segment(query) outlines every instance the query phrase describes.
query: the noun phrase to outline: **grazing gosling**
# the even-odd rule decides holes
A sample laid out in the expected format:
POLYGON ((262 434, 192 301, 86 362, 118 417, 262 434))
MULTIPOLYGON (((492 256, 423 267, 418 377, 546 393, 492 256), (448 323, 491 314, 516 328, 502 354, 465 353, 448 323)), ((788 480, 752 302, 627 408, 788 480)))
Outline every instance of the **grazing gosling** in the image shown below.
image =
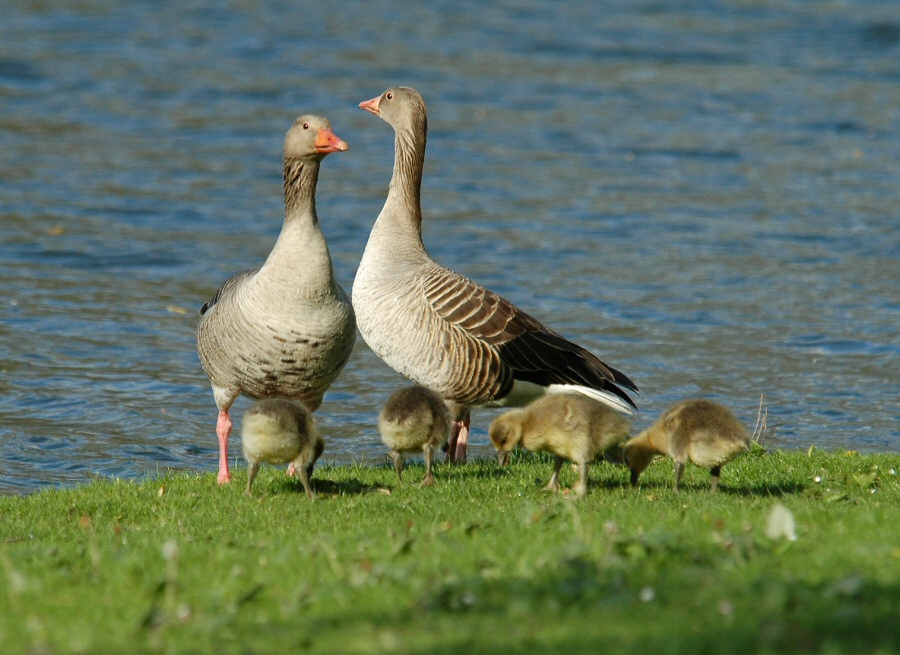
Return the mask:
POLYGON ((393 461, 398 478, 398 483, 402 484, 403 452, 423 451, 426 467, 425 476, 420 486, 431 486, 435 483, 432 471, 435 449, 440 447, 448 440, 450 425, 450 415, 447 407, 439 395, 421 386, 412 386, 398 390, 390 396, 380 413, 378 419, 378 426, 383 443, 390 449, 389 454, 393 461))
POLYGON ((675 463, 675 492, 679 491, 679 483, 687 461, 711 470, 711 491, 716 492, 722 466, 750 448, 751 437, 744 427, 727 408, 715 402, 703 399, 693 399, 679 402, 666 411, 652 426, 627 442, 624 447, 624 458, 631 471, 631 485, 637 485, 638 477, 658 455, 671 457, 675 463))
POLYGON ((549 452, 555 455, 554 472, 545 489, 554 492, 559 491, 558 476, 564 460, 569 459, 578 466, 579 479, 573 490, 580 499, 587 494, 588 466, 599 454, 628 437, 632 425, 629 420, 608 406, 585 396, 573 393, 550 393, 539 398, 525 408, 512 410, 498 417, 490 426, 489 436, 498 453, 498 459, 501 464, 506 464, 510 452, 519 444, 528 450, 549 452))
POLYGON ((275 397, 258 401, 247 410, 242 420, 242 443, 243 455, 249 464, 248 481, 246 495, 252 495, 252 486, 261 463, 280 464, 290 462, 288 474, 298 474, 309 499, 313 498, 310 482, 314 465, 324 450, 324 443, 319 433, 314 420, 304 405, 298 401, 275 397))

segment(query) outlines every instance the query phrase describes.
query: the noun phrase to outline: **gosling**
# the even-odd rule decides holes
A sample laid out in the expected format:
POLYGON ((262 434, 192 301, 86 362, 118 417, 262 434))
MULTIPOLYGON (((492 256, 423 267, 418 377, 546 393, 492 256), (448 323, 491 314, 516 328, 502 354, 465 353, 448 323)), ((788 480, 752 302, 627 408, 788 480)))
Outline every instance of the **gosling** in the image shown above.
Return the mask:
POLYGON ((378 427, 383 443, 387 446, 398 477, 398 484, 402 484, 403 453, 421 451, 424 455, 426 472, 420 487, 425 487, 434 485, 433 462, 435 449, 440 447, 448 440, 450 424, 449 410, 437 394, 421 386, 412 386, 398 390, 390 396, 380 413, 378 419, 378 427))
POLYGON ((717 491, 722 466, 750 448, 751 437, 743 426, 727 408, 715 402, 703 399, 693 399, 679 402, 666 411, 652 426, 627 442, 624 447, 624 458, 631 472, 631 484, 636 486, 640 475, 656 456, 669 456, 675 461, 675 492, 679 491, 679 484, 687 461, 711 470, 711 492, 717 491))
POLYGON ((290 463, 288 474, 298 475, 309 499, 313 499, 310 481, 314 465, 324 450, 324 444, 313 418, 302 403, 284 398, 268 398, 255 403, 245 412, 242 423, 242 443, 243 455, 249 464, 248 481, 246 495, 252 495, 252 486, 261 463, 277 464, 290 463))
POLYGON ((541 397, 525 408, 512 410, 498 417, 490 426, 489 436, 498 453, 500 465, 505 465, 512 450, 519 444, 527 450, 549 452, 555 455, 554 472, 544 490, 555 492, 559 491, 558 474, 565 459, 571 460, 578 468, 579 479, 573 490, 578 498, 586 496, 589 464, 599 455, 628 437, 631 427, 630 421, 606 405, 580 394, 572 393, 551 393, 541 397))

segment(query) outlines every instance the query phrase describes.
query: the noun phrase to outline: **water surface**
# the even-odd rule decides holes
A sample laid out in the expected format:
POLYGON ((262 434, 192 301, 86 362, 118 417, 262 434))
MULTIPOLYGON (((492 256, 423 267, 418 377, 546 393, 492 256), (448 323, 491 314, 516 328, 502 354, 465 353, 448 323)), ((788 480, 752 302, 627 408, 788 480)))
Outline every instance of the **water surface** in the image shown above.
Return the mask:
MULTIPOLYGON (((429 104, 429 146, 423 193, 426 242, 435 259, 491 287, 628 374, 640 386, 638 428, 680 398, 702 394, 723 401, 752 426, 761 394, 769 410, 767 445, 899 452, 900 238, 897 215, 900 163, 900 23, 894 2, 494 2, 427 1, 401 9, 389 2, 331 2, 311 13, 284 1, 234 2, 215 10, 193 2, 12 2, 0 23, 0 491, 17 492, 82 482, 94 475, 136 478, 173 467, 209 472, 216 468, 215 405, 193 345, 198 309, 227 277, 264 260, 281 227, 281 147, 284 133, 299 113, 324 112, 352 149, 324 161, 317 204, 340 282, 349 291, 369 230, 384 200, 393 157, 391 128, 355 106, 397 82, 417 87, 429 104)), ((327 460, 383 460, 374 420, 382 401, 405 380, 378 361, 361 342, 317 415, 328 438, 327 460)), ((488 454, 484 429, 496 413, 485 409, 475 414, 475 454, 488 454)))

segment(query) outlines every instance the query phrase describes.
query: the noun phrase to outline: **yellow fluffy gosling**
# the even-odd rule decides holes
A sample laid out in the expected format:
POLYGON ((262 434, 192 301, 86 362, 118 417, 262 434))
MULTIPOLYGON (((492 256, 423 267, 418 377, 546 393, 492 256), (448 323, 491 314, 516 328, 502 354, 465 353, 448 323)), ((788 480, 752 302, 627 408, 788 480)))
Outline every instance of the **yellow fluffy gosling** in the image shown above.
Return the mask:
POLYGON ((693 399, 679 402, 666 411, 652 426, 627 442, 624 448, 624 457, 631 471, 631 485, 637 485, 639 475, 645 470, 656 456, 669 456, 675 461, 675 491, 677 492, 685 464, 689 460, 698 466, 711 469, 711 491, 716 491, 722 466, 750 448, 751 437, 744 427, 727 408, 715 402, 703 399, 693 399))
POLYGON ((579 479, 573 490, 579 498, 586 496, 589 464, 601 453, 627 437, 631 427, 629 420, 608 406, 580 394, 568 393, 552 393, 541 397, 525 408, 512 410, 500 416, 491 424, 489 433, 492 443, 499 452, 498 458, 501 464, 507 463, 509 452, 519 445, 530 451, 546 451, 555 455, 554 472, 545 490, 558 492, 558 478, 561 467, 566 458, 578 466, 579 479))
POLYGON ((398 477, 398 483, 402 483, 403 453, 423 451, 427 472, 420 486, 431 486, 434 482, 432 470, 435 449, 441 447, 448 437, 450 426, 450 417, 448 409, 441 398, 435 393, 421 386, 412 386, 398 390, 390 396, 378 417, 378 425, 382 440, 389 449, 398 477))
POLYGON ((251 489, 261 463, 277 464, 290 463, 289 474, 298 474, 309 499, 313 498, 310 481, 314 465, 324 450, 324 443, 318 432, 314 419, 302 403, 284 398, 268 398, 255 403, 245 412, 242 423, 242 441, 243 455, 249 464, 248 481, 246 494, 251 496, 251 489))

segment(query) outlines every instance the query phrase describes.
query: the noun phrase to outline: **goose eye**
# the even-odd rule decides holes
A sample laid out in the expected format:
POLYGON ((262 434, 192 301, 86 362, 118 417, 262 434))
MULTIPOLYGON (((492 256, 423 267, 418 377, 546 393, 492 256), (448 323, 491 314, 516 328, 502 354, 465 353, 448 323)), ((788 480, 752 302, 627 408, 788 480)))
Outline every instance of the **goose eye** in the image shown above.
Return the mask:
POLYGON ((304 130, 310 129, 309 128, 309 124, 308 122, 304 122, 303 125, 302 124, 304 130))
POLYGON ((389 92, 385 95, 385 96, 387 100, 392 100, 393 98, 393 93, 389 92))

